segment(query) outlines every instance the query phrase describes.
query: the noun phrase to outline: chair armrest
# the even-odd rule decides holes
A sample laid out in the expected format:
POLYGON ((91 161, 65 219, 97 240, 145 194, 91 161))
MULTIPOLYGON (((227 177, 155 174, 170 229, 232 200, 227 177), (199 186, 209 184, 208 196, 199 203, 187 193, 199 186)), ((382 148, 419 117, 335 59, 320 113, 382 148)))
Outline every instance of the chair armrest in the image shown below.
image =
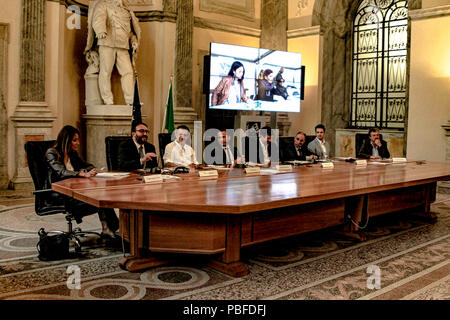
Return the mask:
POLYGON ((32 191, 32 194, 37 194, 44 193, 55 192, 54 190, 50 189, 43 189, 41 190, 36 190, 32 191))

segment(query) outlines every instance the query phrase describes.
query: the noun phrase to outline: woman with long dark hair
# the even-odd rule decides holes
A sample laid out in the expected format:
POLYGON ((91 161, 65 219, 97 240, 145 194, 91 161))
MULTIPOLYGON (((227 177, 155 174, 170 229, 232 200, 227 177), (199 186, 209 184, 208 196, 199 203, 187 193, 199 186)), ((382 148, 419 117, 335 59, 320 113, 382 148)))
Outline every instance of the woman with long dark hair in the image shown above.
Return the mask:
POLYGON ((258 81, 258 94, 257 96, 258 100, 273 101, 273 93, 274 89, 273 76, 273 71, 270 69, 266 69, 263 74, 263 79, 258 81))
POLYGON ((238 61, 234 61, 230 68, 227 76, 223 77, 217 86, 214 90, 212 94, 212 100, 211 105, 213 106, 232 103, 238 103, 242 101, 247 102, 248 100, 247 95, 246 97, 243 81, 245 73, 245 69, 242 63, 238 61))
MULTIPOLYGON (((93 165, 86 162, 79 157, 77 150, 80 144, 80 134, 78 130, 70 125, 66 125, 61 130, 58 135, 55 145, 47 150, 46 155, 46 161, 48 168, 48 174, 47 187, 51 187, 51 183, 69 178, 78 177, 82 177, 87 178, 95 176, 98 172, 93 165)), ((64 199, 64 203, 67 211, 73 215, 77 223, 81 223, 83 216, 89 215, 98 212, 102 227, 102 237, 109 239, 114 239, 118 238, 115 233, 119 226, 118 219, 113 208, 98 208, 73 198, 61 195, 64 199)))

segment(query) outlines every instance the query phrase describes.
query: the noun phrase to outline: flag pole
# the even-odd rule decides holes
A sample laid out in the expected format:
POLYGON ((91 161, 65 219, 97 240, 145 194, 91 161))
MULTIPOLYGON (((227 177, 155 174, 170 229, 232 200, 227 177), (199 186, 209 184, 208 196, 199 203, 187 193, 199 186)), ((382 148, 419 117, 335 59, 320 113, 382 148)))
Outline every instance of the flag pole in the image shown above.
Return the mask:
POLYGON ((170 89, 172 85, 173 78, 173 74, 170 75, 170 79, 169 86, 167 95, 166 104, 164 110, 165 110, 164 113, 163 121, 161 129, 162 132, 166 130, 165 127, 166 123, 167 111, 167 107, 170 97, 170 89))

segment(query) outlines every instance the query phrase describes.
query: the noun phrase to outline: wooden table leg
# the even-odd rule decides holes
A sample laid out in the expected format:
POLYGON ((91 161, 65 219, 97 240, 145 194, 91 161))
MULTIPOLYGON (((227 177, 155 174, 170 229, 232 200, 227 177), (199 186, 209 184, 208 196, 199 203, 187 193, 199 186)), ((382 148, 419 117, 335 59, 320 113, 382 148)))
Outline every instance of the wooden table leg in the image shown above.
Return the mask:
POLYGON ((228 274, 234 277, 241 277, 247 275, 249 271, 248 265, 240 261, 241 239, 241 216, 237 215, 228 215, 226 225, 226 245, 225 252, 217 259, 213 259, 207 264, 212 268, 224 273, 228 274))
POLYGON ((163 259, 160 257, 152 256, 148 257, 144 257, 141 251, 143 247, 144 230, 147 230, 148 226, 144 229, 143 216, 143 212, 139 210, 131 210, 129 214, 129 231, 130 251, 130 255, 125 257, 121 258, 119 264, 121 268, 130 271, 140 271, 148 268, 157 266, 169 263, 172 260, 168 259, 163 259))
POLYGON ((415 213, 414 216, 430 221, 437 219, 437 217, 436 213, 432 212, 431 211, 431 203, 433 203, 436 199, 436 192, 437 184, 438 183, 434 182, 433 183, 427 184, 423 186, 424 188, 424 199, 425 203, 423 205, 421 209, 424 212, 415 213))
POLYGON ((363 217, 367 218, 367 195, 360 195, 347 198, 345 202, 345 211, 346 219, 352 219, 343 226, 344 230, 335 232, 340 235, 361 241, 365 241, 367 238, 364 232, 360 230, 357 224, 361 222, 363 217))

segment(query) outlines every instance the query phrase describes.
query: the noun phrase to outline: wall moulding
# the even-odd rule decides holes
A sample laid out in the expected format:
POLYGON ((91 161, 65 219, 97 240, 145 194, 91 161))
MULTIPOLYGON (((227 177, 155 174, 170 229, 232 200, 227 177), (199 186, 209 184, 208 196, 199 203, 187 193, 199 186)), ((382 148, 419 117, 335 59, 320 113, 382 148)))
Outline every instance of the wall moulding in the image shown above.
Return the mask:
MULTIPOLYGON (((176 13, 172 11, 164 11, 164 0, 125 0, 124 2, 133 10, 136 16, 140 22, 159 21, 168 21, 172 22, 176 21, 176 13)), ((82 16, 87 16, 89 4, 90 0, 46 0, 57 2, 68 7, 72 5, 78 6, 80 8, 80 12, 82 16)), ((166 8, 171 9, 169 4, 166 8)))
POLYGON ((415 10, 410 10, 408 11, 408 15, 411 19, 412 20, 416 20, 446 16, 450 15, 450 5, 446 5, 448 6, 443 6, 431 8, 415 10))
POLYGON ((249 21, 255 21, 255 5, 254 0, 199 0, 199 10, 204 12, 217 13, 235 17, 243 19, 249 21))
POLYGON ((315 26, 311 27, 298 29, 288 30, 287 33, 287 37, 288 39, 302 37, 314 35, 319 35, 321 30, 320 27, 321 26, 315 26))
POLYGON ((221 23, 217 21, 198 17, 194 17, 194 27, 214 30, 227 32, 244 35, 248 36, 259 37, 261 36, 261 29, 252 28, 241 26, 230 24, 221 23))

